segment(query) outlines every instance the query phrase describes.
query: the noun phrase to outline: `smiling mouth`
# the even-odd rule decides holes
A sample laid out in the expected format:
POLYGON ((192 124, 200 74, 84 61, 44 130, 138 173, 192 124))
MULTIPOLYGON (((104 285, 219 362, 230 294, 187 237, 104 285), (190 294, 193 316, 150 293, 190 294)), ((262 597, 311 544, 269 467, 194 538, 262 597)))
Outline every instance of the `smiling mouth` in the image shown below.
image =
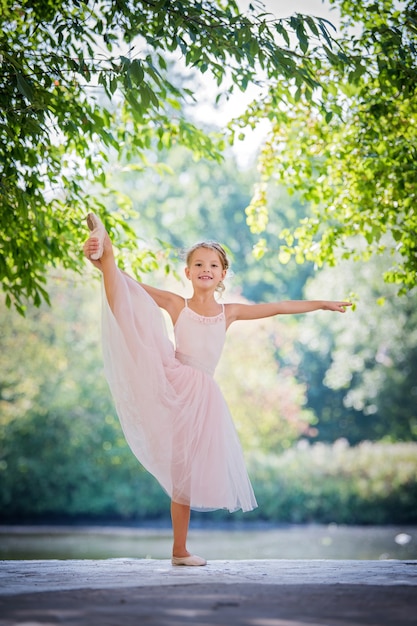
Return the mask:
POLYGON ((208 276, 200 276, 199 279, 202 280, 212 280, 212 277, 208 276))

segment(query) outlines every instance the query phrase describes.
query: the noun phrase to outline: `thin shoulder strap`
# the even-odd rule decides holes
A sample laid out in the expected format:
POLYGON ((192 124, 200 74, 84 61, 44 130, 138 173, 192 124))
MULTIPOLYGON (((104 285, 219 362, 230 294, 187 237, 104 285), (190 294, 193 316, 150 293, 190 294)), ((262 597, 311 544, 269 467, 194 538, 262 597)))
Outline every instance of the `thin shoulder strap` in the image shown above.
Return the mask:
POLYGON ((188 301, 185 297, 184 299, 184 301, 185 305, 184 303, 185 308, 188 308, 188 301))
POLYGON ((221 303, 222 308, 222 312, 224 315, 224 303, 221 303))

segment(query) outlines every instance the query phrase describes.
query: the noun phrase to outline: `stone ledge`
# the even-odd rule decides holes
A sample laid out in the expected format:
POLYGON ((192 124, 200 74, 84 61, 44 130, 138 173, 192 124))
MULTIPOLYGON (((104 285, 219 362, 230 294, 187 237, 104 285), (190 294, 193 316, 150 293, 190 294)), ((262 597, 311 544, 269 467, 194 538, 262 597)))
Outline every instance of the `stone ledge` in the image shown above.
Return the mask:
POLYGON ((364 585, 390 587, 401 586, 417 586, 417 561, 294 560, 250 560, 210 561, 206 567, 172 567, 169 560, 133 559, 124 558, 100 560, 46 560, 0 561, 0 595, 7 596, 32 593, 84 589, 100 589, 141 588, 156 586, 176 586, 222 584, 220 585, 243 584, 270 585, 364 585))

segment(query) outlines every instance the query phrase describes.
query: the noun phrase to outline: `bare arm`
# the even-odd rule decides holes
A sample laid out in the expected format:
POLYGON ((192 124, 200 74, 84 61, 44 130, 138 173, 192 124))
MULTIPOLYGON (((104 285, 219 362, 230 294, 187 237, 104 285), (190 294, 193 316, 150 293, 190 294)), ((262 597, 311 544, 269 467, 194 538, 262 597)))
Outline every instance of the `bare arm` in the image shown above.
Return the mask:
POLYGON ((283 314, 295 314, 306 313, 318 310, 326 310, 344 313, 346 308, 352 305, 350 302, 316 300, 318 301, 298 300, 258 304, 244 304, 238 303, 226 305, 227 311, 228 324, 238 320, 250 320, 263 318, 283 314))
MULTIPOLYGON (((123 274, 129 279, 139 284, 151 297, 159 307, 165 309, 169 314, 174 324, 180 312, 184 305, 184 299, 173 292, 156 288, 138 281, 122 270, 123 274)), ((109 272, 109 270, 103 262, 103 258, 97 261, 90 258, 91 252, 95 250, 97 238, 89 238, 84 245, 84 254, 94 266, 102 272, 105 277, 109 272)), ((110 264, 111 270, 116 269, 116 266, 113 258, 110 264)), ((110 304, 111 294, 107 293, 109 291, 106 287, 106 292, 110 304)), ((109 252, 111 249, 109 246, 109 252)), ((106 256, 110 256, 108 253, 106 256)))
POLYGON ((184 298, 172 292, 154 287, 137 281, 145 291, 149 294, 159 307, 167 311, 171 317, 174 324, 181 310, 184 306, 184 298))
POLYGON ((163 290, 138 281, 122 270, 122 272, 128 279, 132 280, 138 284, 146 291, 159 307, 167 311, 174 325, 180 312, 184 306, 184 298, 173 292, 167 290, 163 290))

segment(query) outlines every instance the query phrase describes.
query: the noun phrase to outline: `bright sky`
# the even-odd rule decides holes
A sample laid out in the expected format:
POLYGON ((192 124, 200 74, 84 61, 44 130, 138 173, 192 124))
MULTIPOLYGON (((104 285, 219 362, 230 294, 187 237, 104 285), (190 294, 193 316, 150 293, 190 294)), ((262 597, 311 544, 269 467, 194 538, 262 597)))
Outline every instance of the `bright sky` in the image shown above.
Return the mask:
MULTIPOLYGON (((212 95, 216 88, 208 80, 207 85, 207 105, 203 105, 204 97, 200 92, 197 117, 201 121, 212 121, 215 125, 224 126, 232 118, 242 113, 247 105, 253 100, 257 93, 256 88, 248 88, 245 93, 237 93, 227 102, 222 102, 221 106, 216 108, 213 105, 212 95)), ((287 17, 295 13, 302 13, 324 18, 328 20, 337 27, 338 23, 338 13, 327 0, 290 0, 263 0, 266 10, 277 17, 287 17)), ((250 162, 257 151, 267 131, 267 123, 259 125, 255 132, 247 131, 245 141, 239 141, 234 148, 238 160, 243 166, 250 162)), ((242 0, 238 3, 244 10, 249 6, 250 0, 242 0)), ((252 0, 253 4, 257 5, 256 0, 252 0)))
MULTIPOLYGON (((285 17, 297 12, 299 13, 303 13, 325 18, 331 21, 334 16, 334 10, 331 10, 331 6, 328 0, 291 0, 291 3, 286 0, 262 0, 268 11, 269 11, 278 17, 285 17)), ((238 4, 244 7, 249 5, 249 0, 241 0, 238 4)))

